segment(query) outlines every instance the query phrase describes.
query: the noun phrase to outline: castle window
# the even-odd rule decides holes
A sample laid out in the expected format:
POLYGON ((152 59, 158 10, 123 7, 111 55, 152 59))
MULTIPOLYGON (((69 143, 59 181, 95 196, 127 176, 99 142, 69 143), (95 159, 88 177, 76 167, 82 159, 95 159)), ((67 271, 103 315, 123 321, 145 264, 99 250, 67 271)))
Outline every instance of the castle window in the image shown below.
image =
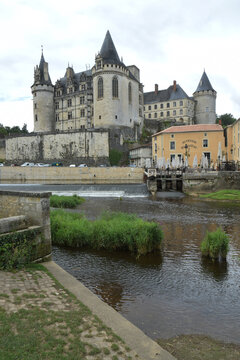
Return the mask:
POLYGON ((81 117, 85 117, 85 109, 81 109, 80 116, 81 117))
POLYGON ((38 121, 38 117, 39 116, 35 115, 35 121, 38 121))
POLYGON ((117 119, 117 115, 115 115, 115 119, 117 119))
POLYGON ((72 99, 68 99, 67 102, 68 107, 71 107, 72 105, 72 99))
POLYGON ((72 119, 72 112, 70 112, 72 111, 68 112, 68 120, 72 119))
POLYGON ((80 104, 84 104, 85 97, 84 96, 80 96, 80 104))
POLYGON ((176 107, 176 102, 173 102, 173 107, 176 107))
POLYGON ((151 110, 151 106, 152 105, 148 106, 148 110, 151 110))
POLYGON ((100 69, 101 67, 101 61, 97 61, 97 69, 100 69))
POLYGON ((117 77, 113 77, 112 82, 112 95, 114 98, 118 98, 118 81, 117 77))
POLYGON ((173 110, 173 114, 175 117, 176 114, 176 110, 173 110))
POLYGON ((59 102, 56 102, 55 105, 55 109, 59 109, 59 102))
POLYGON ((157 105, 155 103, 154 108, 155 109, 157 109, 157 105))
POLYGON ((37 107, 37 103, 35 103, 34 106, 35 110, 37 107))
POLYGON ((71 86, 69 89, 69 93, 72 93, 73 92, 73 88, 71 86))
POLYGON ((208 139, 203 139, 203 147, 208 147, 208 139))
POLYGON ((180 109, 180 115, 184 114, 183 113, 183 109, 180 109))
POLYGON ((37 95, 36 91, 34 94, 35 98, 37 95))
POLYGON ((56 114, 56 122, 59 121, 59 114, 56 114))
POLYGON ((154 113, 154 117, 157 118, 157 113, 154 113))
POLYGON ((167 108, 171 107, 170 106, 170 103, 167 103, 167 108))
POLYGON ((101 115, 99 115, 99 119, 101 119, 101 115))
POLYGON ((206 112, 209 112, 209 107, 206 107, 206 112))
POLYGON ((130 82, 128 85, 128 97, 129 103, 132 103, 132 87, 130 82))
POLYGON ((181 106, 183 106, 183 101, 180 101, 179 104, 181 106))
POLYGON ((139 108, 139 116, 143 117, 142 116, 142 110, 143 109, 139 108))
POLYGON ((160 104, 160 108, 162 109, 164 107, 163 104, 160 104))
POLYGON ((144 112, 145 110, 145 105, 144 107, 144 112))
POLYGON ((170 116, 170 111, 167 111, 167 116, 170 116))
POLYGON ((56 93, 56 96, 61 96, 61 91, 59 89, 56 93))
POLYGON ((142 97, 143 96, 139 95, 139 104, 142 104, 142 97))
POLYGON ((163 117, 164 115, 163 111, 162 113, 161 111, 160 116, 163 117))
POLYGON ((149 118, 151 118, 151 114, 149 112, 148 117, 149 118))
POLYGON ((82 85, 81 86, 81 90, 85 90, 85 84, 84 84, 82 85))
POLYGON ((103 98, 104 92, 103 85, 103 81, 102 77, 99 77, 98 82, 98 99, 101 98, 103 98))

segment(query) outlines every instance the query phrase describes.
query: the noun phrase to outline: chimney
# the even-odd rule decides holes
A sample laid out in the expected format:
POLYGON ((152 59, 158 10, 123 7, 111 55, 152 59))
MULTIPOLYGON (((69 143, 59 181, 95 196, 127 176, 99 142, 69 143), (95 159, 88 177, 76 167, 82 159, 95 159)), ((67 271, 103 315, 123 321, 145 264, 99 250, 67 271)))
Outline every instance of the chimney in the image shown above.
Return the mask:
POLYGON ((222 122, 220 118, 218 123, 220 124, 218 125, 222 125, 222 122))
POLYGON ((173 90, 175 93, 176 89, 176 80, 174 80, 173 83, 173 90))
POLYGON ((158 84, 155 84, 155 93, 157 96, 158 92, 158 84))

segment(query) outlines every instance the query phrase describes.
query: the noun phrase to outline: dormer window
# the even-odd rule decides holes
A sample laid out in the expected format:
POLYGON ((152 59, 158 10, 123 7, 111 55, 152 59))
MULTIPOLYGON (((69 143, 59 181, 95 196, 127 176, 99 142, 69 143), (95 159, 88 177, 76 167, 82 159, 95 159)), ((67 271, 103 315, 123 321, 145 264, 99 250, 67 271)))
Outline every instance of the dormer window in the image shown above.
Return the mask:
POLYGON ((101 61, 99 61, 101 60, 97 61, 97 69, 100 69, 101 67, 101 61))
POLYGON ((69 93, 72 93, 73 92, 73 88, 71 86, 69 89, 69 93))

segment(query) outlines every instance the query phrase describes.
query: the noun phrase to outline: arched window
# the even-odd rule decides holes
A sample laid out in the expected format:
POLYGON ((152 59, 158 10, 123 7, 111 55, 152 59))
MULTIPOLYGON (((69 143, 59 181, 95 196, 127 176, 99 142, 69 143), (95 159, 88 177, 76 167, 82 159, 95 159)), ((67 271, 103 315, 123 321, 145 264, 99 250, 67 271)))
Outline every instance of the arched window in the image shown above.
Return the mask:
POLYGON ((129 103, 132 103, 132 87, 130 82, 128 85, 128 97, 129 103))
POLYGON ((117 77, 114 77, 112 81, 112 96, 116 98, 118 98, 118 81, 117 77))
POLYGON ((103 98, 103 81, 102 77, 99 77, 98 82, 98 99, 101 98, 103 98))

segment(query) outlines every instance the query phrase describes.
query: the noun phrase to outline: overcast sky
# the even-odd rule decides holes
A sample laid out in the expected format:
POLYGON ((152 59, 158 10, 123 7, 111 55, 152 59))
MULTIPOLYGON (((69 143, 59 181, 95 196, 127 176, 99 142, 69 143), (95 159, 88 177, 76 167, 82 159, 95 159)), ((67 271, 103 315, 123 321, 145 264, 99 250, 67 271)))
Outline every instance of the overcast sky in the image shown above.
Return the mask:
POLYGON ((195 91, 205 68, 205 70, 213 87, 217 92, 217 114, 232 113, 235 118, 240 118, 240 0, 203 0, 198 2, 191 0, 122 0, 117 2, 108 0, 67 0, 0 0, 0 24, 1 42, 0 65, 0 123, 9 126, 17 125, 22 127, 25 122, 29 131, 33 131, 32 100, 31 89, 34 66, 40 63, 41 45, 43 45, 45 59, 49 64, 49 71, 53 83, 64 75, 68 62, 78 72, 94 65, 95 55, 100 49, 106 33, 109 29, 119 55, 127 66, 134 64, 140 69, 141 81, 144 85, 144 91, 153 91, 155 82, 159 84, 159 89, 166 89, 175 79, 189 96, 195 91))

